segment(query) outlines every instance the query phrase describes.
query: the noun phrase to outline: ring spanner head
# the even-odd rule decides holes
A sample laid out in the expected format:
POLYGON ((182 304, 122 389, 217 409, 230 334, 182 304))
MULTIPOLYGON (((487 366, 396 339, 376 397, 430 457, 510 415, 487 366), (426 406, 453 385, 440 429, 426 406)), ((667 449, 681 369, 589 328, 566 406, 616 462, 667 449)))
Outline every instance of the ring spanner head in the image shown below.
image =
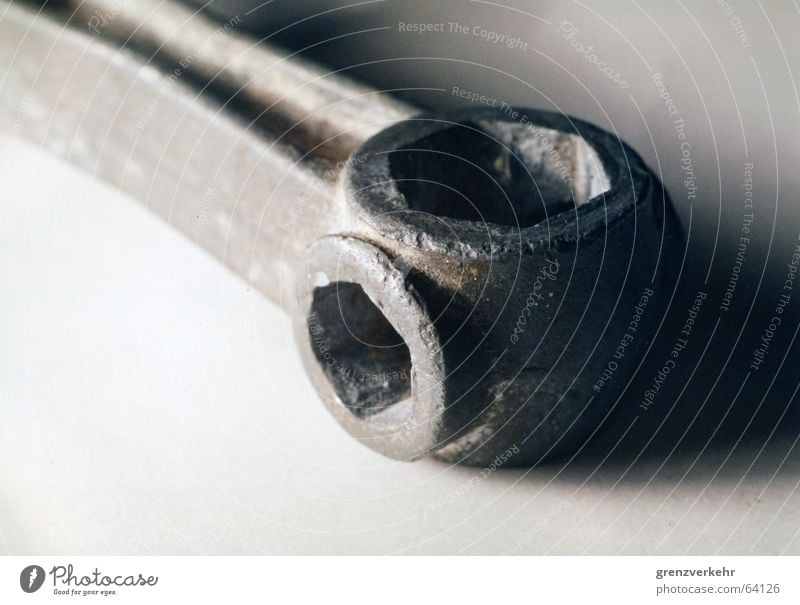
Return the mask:
MULTIPOLYGON (((345 430, 370 447, 395 459, 411 459, 430 454, 449 461, 485 464, 508 451, 515 452, 509 464, 531 464, 575 448, 596 427, 618 395, 618 390, 592 388, 611 358, 640 293, 669 278, 669 264, 658 259, 681 234, 659 181, 629 147, 605 131, 570 117, 532 110, 518 112, 524 119, 485 109, 453 114, 404 120, 372 137, 354 154, 360 160, 348 163, 343 192, 347 221, 341 233, 321 239, 309 246, 298 282, 297 338, 307 370, 324 401, 345 430)), ((644 323, 615 384, 624 385, 653 324, 644 323)))

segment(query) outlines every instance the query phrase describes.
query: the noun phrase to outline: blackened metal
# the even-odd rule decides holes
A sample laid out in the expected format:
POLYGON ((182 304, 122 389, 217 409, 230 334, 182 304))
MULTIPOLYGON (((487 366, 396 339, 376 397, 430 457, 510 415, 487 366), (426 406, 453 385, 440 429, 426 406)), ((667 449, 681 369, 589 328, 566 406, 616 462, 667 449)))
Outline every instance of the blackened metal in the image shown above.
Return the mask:
POLYGON ((430 454, 447 461, 485 465, 507 450, 515 452, 506 464, 529 465, 573 451, 605 418, 653 335, 668 297, 658 297, 676 277, 672 251, 681 249, 681 232, 660 182, 628 146, 601 129, 570 117, 532 110, 520 110, 523 121, 488 109, 403 121, 370 139, 357 152, 367 159, 349 167, 345 183, 346 204, 355 217, 344 237, 327 237, 323 251, 313 246, 306 260, 306 281, 301 283, 298 337, 311 378, 342 426, 371 447, 400 460, 430 454), (348 290, 357 282, 394 327, 376 347, 350 333, 351 343, 327 347, 329 358, 319 356, 330 324, 366 316, 358 304, 319 306, 317 298, 348 290), (643 296, 653 299, 620 361, 616 351, 643 296), (357 346, 361 358, 371 359, 368 373, 350 365, 336 351, 357 346), (359 389, 369 401, 376 379, 391 396, 377 399, 378 408, 365 415, 359 389), (594 389, 610 361, 616 364, 613 386, 594 389), (411 397, 402 397, 409 357, 411 397))

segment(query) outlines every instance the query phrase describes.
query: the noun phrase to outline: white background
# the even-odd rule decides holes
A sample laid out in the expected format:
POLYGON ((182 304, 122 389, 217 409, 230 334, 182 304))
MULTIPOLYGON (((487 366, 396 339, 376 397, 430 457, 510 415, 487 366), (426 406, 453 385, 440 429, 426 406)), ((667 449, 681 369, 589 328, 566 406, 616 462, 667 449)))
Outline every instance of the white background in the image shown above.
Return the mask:
MULTIPOLYGON (((404 557, 388 562, 377 558, 265 557, 41 557, 37 558, 11 557, 0 560, 0 596, 4 603, 66 602, 75 603, 203 603, 267 601, 284 603, 343 602, 359 605, 378 602, 391 605, 422 601, 473 603, 545 602, 658 603, 796 603, 798 591, 792 579, 797 559, 754 557, 698 558, 564 557, 537 558, 521 557, 503 559, 502 569, 498 569, 498 559, 486 557, 440 558, 404 557), (82 587, 68 586, 79 595, 55 595, 50 569, 73 564, 73 576, 80 578, 97 570, 103 575, 158 576, 156 586, 120 588, 114 596, 81 596, 82 587), (34 594, 24 594, 20 589, 20 571, 31 564, 39 564, 47 573, 45 584, 34 594), (683 589, 749 587, 746 594, 663 594, 663 589, 683 589), (709 568, 734 572, 728 576, 667 576, 657 580, 657 570, 682 570, 705 571, 709 568), (656 596, 658 586, 662 588, 662 596, 656 596)), ((60 581, 56 586, 60 591, 65 588, 60 581)))

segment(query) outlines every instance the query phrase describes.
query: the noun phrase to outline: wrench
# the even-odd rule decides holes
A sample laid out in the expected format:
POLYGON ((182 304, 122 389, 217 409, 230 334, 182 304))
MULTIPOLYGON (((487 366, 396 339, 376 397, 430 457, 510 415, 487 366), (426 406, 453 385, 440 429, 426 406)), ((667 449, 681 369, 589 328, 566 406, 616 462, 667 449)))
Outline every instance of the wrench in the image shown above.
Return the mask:
POLYGON ((569 116, 529 109, 478 109, 430 115, 388 96, 306 63, 236 32, 238 22, 215 23, 172 0, 77 0, 60 9, 5 4, 0 33, 3 72, 0 122, 135 198, 289 312, 304 366, 322 401, 345 430, 368 447, 397 460, 411 460, 426 456, 473 465, 532 465, 573 452, 596 430, 624 389, 665 308, 667 286, 676 279, 676 250, 682 249, 683 235, 663 186, 634 151, 609 132, 569 116))

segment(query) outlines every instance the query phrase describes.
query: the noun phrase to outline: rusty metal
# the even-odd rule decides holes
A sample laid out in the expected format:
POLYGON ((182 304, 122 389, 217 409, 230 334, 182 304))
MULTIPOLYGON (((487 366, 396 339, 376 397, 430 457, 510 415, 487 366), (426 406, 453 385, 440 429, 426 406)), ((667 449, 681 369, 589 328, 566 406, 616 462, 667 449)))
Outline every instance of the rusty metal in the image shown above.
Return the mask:
POLYGON ((213 23, 175 2, 94 0, 74 3, 77 8, 36 17, 31 9, 11 4, 0 23, 0 51, 4 66, 0 117, 10 128, 24 103, 27 116, 24 131, 28 138, 132 195, 291 313, 303 362, 322 400, 345 430, 374 450, 403 461, 429 455, 451 462, 529 465, 573 450, 595 429, 615 402, 655 330, 664 301, 650 295, 674 275, 673 251, 682 235, 660 182, 629 147, 607 132, 577 119, 534 110, 476 110, 428 116, 390 97, 291 58, 236 33, 234 24, 213 23), (625 343, 625 361, 614 361, 633 317, 636 335, 625 343), (614 362, 614 381, 598 380, 614 362))

